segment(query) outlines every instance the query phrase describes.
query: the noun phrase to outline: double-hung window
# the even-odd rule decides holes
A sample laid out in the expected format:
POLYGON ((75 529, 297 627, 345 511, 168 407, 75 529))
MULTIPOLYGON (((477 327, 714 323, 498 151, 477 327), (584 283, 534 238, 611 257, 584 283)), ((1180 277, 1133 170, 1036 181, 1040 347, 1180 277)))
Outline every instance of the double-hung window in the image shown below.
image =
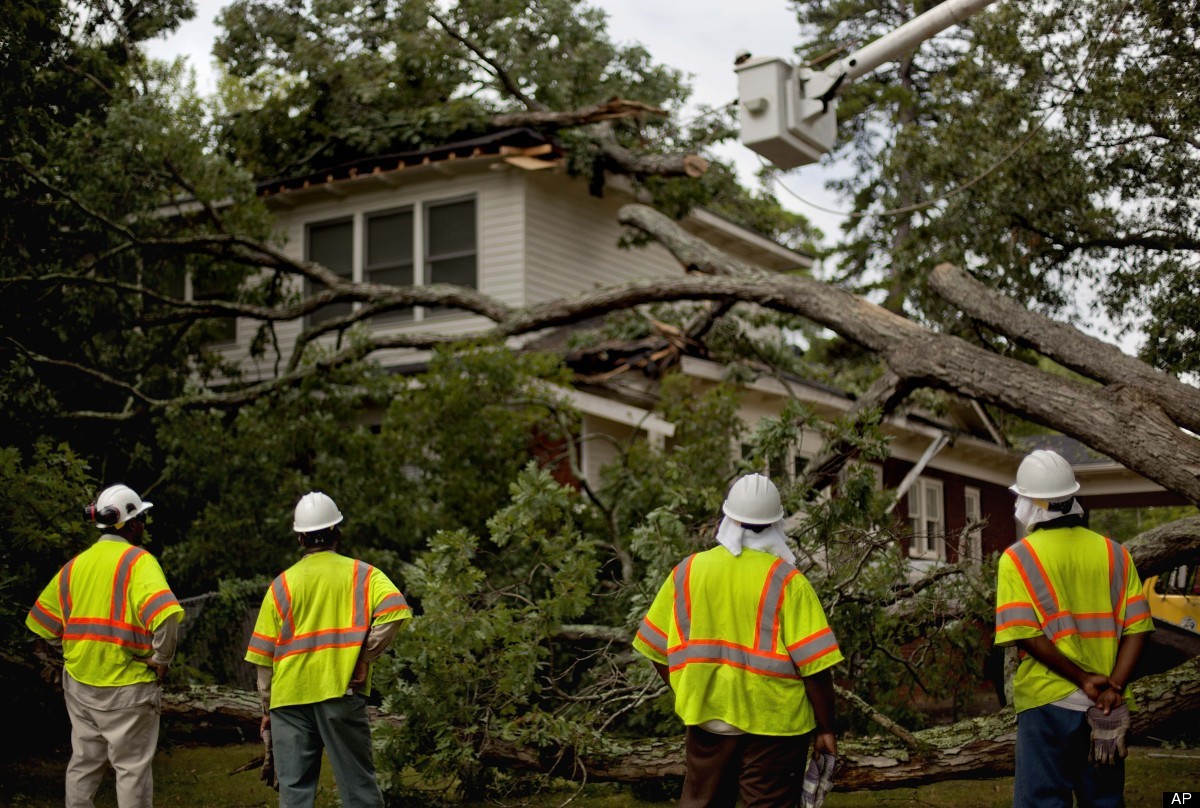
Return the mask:
MULTIPOLYGON (((476 201, 474 197, 426 202, 409 206, 354 214, 348 218, 312 223, 306 227, 305 256, 347 280, 400 287, 434 284, 450 284, 473 288, 479 288, 476 201)), ((377 325, 417 320, 452 310, 444 307, 407 307, 377 315, 371 319, 377 325)), ((348 314, 362 304, 339 303, 325 306, 308 316, 310 325, 348 314)), ((310 295, 323 290, 321 285, 306 281, 305 292, 310 295)))
POLYGON ((944 559, 944 496, 942 481, 922 477, 917 479, 907 493, 909 525, 912 537, 910 548, 910 555, 915 558, 944 559))
MULTIPOLYGON (((336 221, 311 224, 306 229, 306 260, 321 265, 335 274, 348 280, 354 280, 353 239, 355 223, 353 219, 342 219, 336 221)), ((315 325, 352 313, 352 304, 343 302, 326 305, 309 314, 309 325, 315 325)), ((306 279, 305 284, 306 297, 324 291, 326 287, 306 279)))
MULTIPOLYGON (((414 284, 414 256, 413 209, 408 209, 371 214, 366 217, 366 242, 364 280, 369 283, 397 286, 410 286, 414 284)), ((410 320, 414 317, 412 307, 385 313, 374 318, 375 322, 386 323, 410 320)))

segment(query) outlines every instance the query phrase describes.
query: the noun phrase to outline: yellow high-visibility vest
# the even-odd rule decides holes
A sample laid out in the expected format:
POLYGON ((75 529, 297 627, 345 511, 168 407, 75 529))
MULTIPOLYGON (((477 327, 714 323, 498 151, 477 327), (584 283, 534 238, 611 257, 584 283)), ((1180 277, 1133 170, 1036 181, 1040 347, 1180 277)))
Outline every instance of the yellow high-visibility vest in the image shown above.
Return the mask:
MULTIPOLYGON (((1009 547, 999 560, 996 608, 996 645, 1006 646, 1044 634, 1066 657, 1087 672, 1109 675, 1113 669, 1122 635, 1153 631, 1152 617, 1132 558, 1122 545, 1080 526, 1039 530, 1009 547)), ((1014 681, 1014 707, 1017 712, 1058 701, 1076 690, 1076 685, 1023 652, 1014 681)), ((1131 699, 1128 687, 1124 698, 1131 699)))
POLYGON ((109 687, 156 681, 156 674, 142 662, 152 655, 153 632, 165 621, 183 613, 156 559, 149 552, 120 540, 105 538, 66 563, 40 595, 27 616, 26 625, 40 637, 62 639, 65 670, 75 680, 92 686, 109 687))
MULTIPOLYGON (((270 708, 320 702, 345 695, 359 653, 372 625, 410 619, 413 613, 399 590, 383 572, 364 562, 327 550, 308 554, 274 580, 264 598, 245 657, 250 663, 273 668, 270 708)), ((370 693, 370 673, 364 691, 370 693)))
POLYGON ((690 556, 677 566, 661 587, 632 643, 635 649, 652 660, 668 666, 677 715, 690 727, 717 718, 748 733, 777 736, 801 735, 814 729, 817 723, 802 680, 826 669, 844 659, 820 603, 808 580, 792 565, 768 553, 746 549, 737 557, 721 546, 690 556))

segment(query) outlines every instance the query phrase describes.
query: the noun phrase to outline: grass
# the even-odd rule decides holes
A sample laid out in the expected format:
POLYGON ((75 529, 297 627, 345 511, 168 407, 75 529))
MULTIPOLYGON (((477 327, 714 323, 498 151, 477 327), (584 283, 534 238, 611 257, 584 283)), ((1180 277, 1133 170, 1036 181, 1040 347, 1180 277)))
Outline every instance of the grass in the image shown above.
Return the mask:
MULTIPOLYGON (((155 806, 181 806, 185 808, 235 808, 276 805, 276 794, 260 782, 255 771, 229 774, 261 752, 257 743, 215 747, 179 746, 163 751, 155 758, 155 806)), ((921 787, 869 792, 833 792, 825 804, 831 808, 865 808, 869 806, 942 806, 958 808, 997 808, 1011 805, 1012 778, 949 781, 921 787)), ((1163 791, 1200 791, 1200 751, 1134 747, 1127 762, 1126 800, 1130 808, 1162 805, 1163 791)), ((8 755, 0 764, 0 806, 15 808, 45 808, 61 805, 63 775, 68 752, 56 758, 22 758, 8 755)), ((489 803, 493 807, 506 804, 516 808, 554 808, 567 802, 580 808, 638 808, 665 805, 636 799, 626 787, 610 784, 589 785, 581 791, 576 785, 560 783, 536 795, 489 803)), ((324 761, 316 808, 333 808, 339 804, 328 760, 324 761)), ((96 799, 97 808, 113 808, 116 804, 111 772, 96 799)))

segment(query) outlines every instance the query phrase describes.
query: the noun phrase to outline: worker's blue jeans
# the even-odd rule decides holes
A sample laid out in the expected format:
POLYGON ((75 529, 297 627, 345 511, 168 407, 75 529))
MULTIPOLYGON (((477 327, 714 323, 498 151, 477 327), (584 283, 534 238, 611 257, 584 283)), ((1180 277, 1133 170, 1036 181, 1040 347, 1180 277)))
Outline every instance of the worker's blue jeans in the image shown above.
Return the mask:
POLYGON ((382 808, 383 799, 376 781, 365 696, 356 694, 312 704, 287 706, 271 710, 272 743, 279 786, 279 808, 313 808, 320 774, 322 749, 327 750, 343 808, 382 808))
POLYGON ((1018 714, 1014 792, 1014 808, 1071 808, 1073 793, 1082 808, 1123 808, 1124 760, 1111 765, 1090 765, 1087 760, 1090 741, 1090 731, 1085 712, 1048 705, 1023 711, 1018 714))

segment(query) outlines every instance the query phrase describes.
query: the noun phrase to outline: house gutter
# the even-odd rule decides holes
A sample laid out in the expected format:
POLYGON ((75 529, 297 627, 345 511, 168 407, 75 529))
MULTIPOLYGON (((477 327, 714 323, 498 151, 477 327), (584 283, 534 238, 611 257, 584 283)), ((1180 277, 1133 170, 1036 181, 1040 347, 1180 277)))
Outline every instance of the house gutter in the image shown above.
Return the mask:
POLYGON ((663 419, 649 411, 599 396, 570 388, 564 388, 559 390, 563 397, 583 413, 629 426, 647 432, 652 438, 661 439, 674 437, 676 425, 672 422, 663 419))
POLYGON ((890 514, 912 486, 930 462, 950 441, 950 436, 941 431, 930 444, 914 466, 908 472, 896 489, 895 497, 885 512, 890 514))

